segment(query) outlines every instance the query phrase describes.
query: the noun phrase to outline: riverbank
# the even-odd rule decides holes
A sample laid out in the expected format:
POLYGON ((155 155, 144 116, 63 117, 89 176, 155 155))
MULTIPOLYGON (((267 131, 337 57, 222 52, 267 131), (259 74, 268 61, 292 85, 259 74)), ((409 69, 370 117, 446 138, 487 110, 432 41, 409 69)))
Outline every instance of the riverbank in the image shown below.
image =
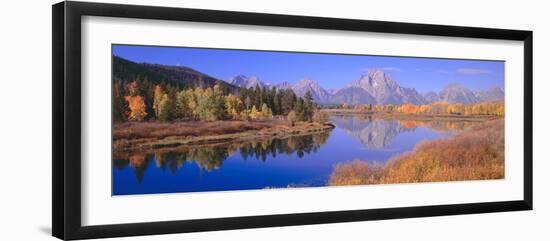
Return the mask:
POLYGON ((381 184, 428 182, 500 179, 504 178, 504 119, 485 122, 475 125, 449 138, 418 143, 413 151, 394 157, 384 164, 378 164, 372 160, 358 160, 337 164, 330 177, 329 184, 334 186, 345 185, 381 184))
POLYGON ((329 123, 324 124, 304 122, 298 122, 292 127, 285 120, 267 120, 263 121, 221 121, 209 122, 193 121, 166 123, 152 122, 131 122, 113 125, 113 148, 115 151, 126 150, 136 150, 151 149, 184 145, 192 147, 221 143, 240 142, 268 138, 283 138, 296 135, 302 135, 318 133, 333 129, 333 125, 329 123))
POLYGON ((322 111, 330 114, 331 115, 337 115, 344 116, 348 115, 363 116, 380 119, 386 119, 409 120, 417 120, 421 121, 428 120, 456 120, 479 121, 483 121, 492 120, 503 119, 503 116, 485 115, 463 115, 441 114, 409 114, 393 112, 379 112, 359 110, 349 109, 324 109, 320 111, 322 111))

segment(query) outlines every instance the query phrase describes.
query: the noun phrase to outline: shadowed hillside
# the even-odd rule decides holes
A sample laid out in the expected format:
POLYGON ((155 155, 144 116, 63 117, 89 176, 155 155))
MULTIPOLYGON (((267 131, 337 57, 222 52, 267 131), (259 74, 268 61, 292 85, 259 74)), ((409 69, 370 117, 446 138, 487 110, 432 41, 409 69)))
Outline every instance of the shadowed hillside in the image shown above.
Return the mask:
POLYGON ((215 85, 219 85, 231 91, 237 91, 239 88, 224 81, 215 78, 190 68, 181 66, 169 66, 156 64, 140 63, 133 62, 113 55, 113 74, 114 80, 120 80, 127 83, 139 79, 146 79, 154 84, 159 84, 163 82, 177 86, 181 88, 193 88, 198 87, 203 88, 214 87, 215 85))

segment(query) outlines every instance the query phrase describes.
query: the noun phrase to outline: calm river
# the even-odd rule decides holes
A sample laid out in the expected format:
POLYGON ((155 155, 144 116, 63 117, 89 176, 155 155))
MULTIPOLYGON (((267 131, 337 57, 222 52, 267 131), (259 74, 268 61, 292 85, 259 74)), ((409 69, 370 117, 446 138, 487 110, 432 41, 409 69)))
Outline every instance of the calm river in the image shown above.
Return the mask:
POLYGON ((407 121, 374 119, 358 116, 332 116, 331 120, 336 127, 331 131, 305 136, 269 140, 247 143, 237 143, 192 149, 183 148, 146 153, 132 153, 124 159, 114 159, 112 167, 112 195, 188 192, 238 190, 272 188, 297 187, 326 186, 334 166, 338 163, 348 162, 356 159, 368 161, 386 162, 393 156, 412 150, 418 142, 451 136, 453 132, 469 126, 471 122, 457 121, 407 121))

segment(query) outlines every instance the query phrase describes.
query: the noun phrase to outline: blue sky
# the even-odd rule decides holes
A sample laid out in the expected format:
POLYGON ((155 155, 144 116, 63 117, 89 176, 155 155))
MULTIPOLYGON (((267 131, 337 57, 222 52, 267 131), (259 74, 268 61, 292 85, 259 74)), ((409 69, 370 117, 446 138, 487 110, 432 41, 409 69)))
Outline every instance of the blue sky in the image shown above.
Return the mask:
POLYGON ((231 50, 171 47, 113 45, 113 54, 135 62, 143 62, 167 65, 180 65, 189 67, 214 77, 225 80, 240 74, 259 77, 263 82, 279 83, 285 81, 293 83, 305 78, 316 80, 326 89, 334 89, 341 88, 351 81, 357 79, 370 69, 382 69, 389 73, 401 86, 415 88, 420 92, 433 91, 437 92, 450 83, 460 83, 472 90, 482 90, 494 87, 504 87, 504 62, 500 61, 470 60, 460 60, 425 58, 345 55, 333 54, 318 54, 283 52, 231 50))

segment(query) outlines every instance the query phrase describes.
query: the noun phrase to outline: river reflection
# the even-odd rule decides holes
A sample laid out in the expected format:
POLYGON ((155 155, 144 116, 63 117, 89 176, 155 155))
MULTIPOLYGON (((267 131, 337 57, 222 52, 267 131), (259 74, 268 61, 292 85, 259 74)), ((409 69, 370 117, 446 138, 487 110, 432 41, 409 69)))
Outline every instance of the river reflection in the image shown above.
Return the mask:
POLYGON ((154 161, 157 168, 164 170, 168 169, 173 173, 187 163, 195 163, 201 170, 210 171, 215 169, 219 169, 222 164, 228 157, 238 153, 243 160, 253 159, 265 162, 268 157, 276 158, 279 155, 295 156, 301 158, 305 155, 315 152, 326 142, 330 135, 330 131, 302 136, 294 136, 283 139, 271 139, 260 141, 256 141, 203 146, 199 148, 167 148, 149 151, 119 152, 115 152, 113 164, 117 169, 121 170, 129 166, 136 170, 136 176, 139 182, 143 179, 144 171, 148 167, 150 162, 154 161))
POLYGON ((211 145, 194 148, 183 147, 167 148, 145 151, 129 151, 113 153, 113 195, 157 193, 235 190, 305 186, 326 186, 333 166, 337 163, 354 159, 384 161, 395 155, 412 150, 418 141, 440 138, 451 135, 454 131, 465 129, 474 123, 467 121, 409 121, 378 119, 361 116, 332 116, 331 121, 336 126, 334 130, 302 136, 295 136, 284 139, 271 139, 256 141, 211 145))
POLYGON ((347 133, 357 139, 368 148, 375 149, 380 149, 389 145, 395 138, 395 137, 404 132, 413 132, 419 127, 427 127, 431 129, 446 132, 462 130, 474 124, 476 122, 468 121, 430 120, 430 121, 409 120, 379 119, 375 119, 369 116, 347 115, 349 116, 333 116, 331 119, 333 124, 334 124, 339 128, 346 130, 347 133))

